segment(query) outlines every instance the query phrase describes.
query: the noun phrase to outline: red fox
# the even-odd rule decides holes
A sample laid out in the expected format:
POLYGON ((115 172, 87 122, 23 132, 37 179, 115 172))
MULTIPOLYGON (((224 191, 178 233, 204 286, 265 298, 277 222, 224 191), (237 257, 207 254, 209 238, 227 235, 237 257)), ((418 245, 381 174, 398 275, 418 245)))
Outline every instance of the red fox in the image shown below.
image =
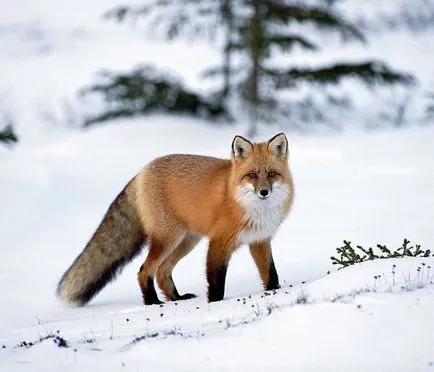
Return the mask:
POLYGON ((209 241, 206 263, 209 302, 222 300, 224 296, 226 274, 229 261, 233 252, 242 244, 248 244, 265 289, 270 290, 279 288, 279 282, 272 254, 270 241, 289 212, 294 198, 293 180, 288 165, 288 140, 281 132, 266 142, 254 143, 238 135, 233 139, 231 160, 195 155, 174 154, 157 158, 144 167, 125 187, 111 204, 102 221, 87 245, 60 280, 57 291, 59 297, 66 302, 81 306, 89 301, 111 280, 120 272, 124 265, 138 255, 145 244, 149 246, 148 254, 138 273, 138 280, 145 305, 160 304, 154 285, 154 277, 167 300, 181 300, 197 297, 190 293, 180 295, 172 279, 172 271, 175 265, 194 248, 202 237, 207 237, 209 241))

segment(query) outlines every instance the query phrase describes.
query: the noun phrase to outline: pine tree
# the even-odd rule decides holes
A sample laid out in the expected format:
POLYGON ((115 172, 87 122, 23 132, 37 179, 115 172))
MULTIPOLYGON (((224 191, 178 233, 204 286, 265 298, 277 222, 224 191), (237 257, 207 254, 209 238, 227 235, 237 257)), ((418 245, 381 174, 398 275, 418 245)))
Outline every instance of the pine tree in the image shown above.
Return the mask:
POLYGON ((368 85, 381 84, 410 84, 414 80, 412 76, 394 70, 381 61, 364 61, 349 63, 339 63, 312 68, 288 68, 270 67, 269 62, 276 50, 289 55, 296 46, 311 51, 318 51, 323 48, 313 41, 307 32, 299 33, 289 31, 293 24, 313 26, 320 30, 337 33, 346 41, 356 41, 365 42, 365 37, 357 28, 335 12, 333 6, 333 0, 317 1, 318 5, 309 5, 298 2, 281 0, 155 0, 146 5, 137 7, 120 6, 108 12, 107 17, 122 22, 128 20, 145 18, 153 27, 158 26, 169 39, 185 36, 211 37, 215 35, 224 34, 223 56, 223 65, 211 68, 204 72, 205 77, 223 76, 222 89, 215 95, 222 100, 228 99, 231 92, 236 93, 247 106, 251 123, 249 135, 254 136, 257 132, 257 126, 263 112, 275 111, 279 105, 275 95, 278 91, 295 88, 304 82, 317 85, 336 84, 345 78, 352 77, 359 79, 368 85), (238 66, 233 61, 236 54, 238 66))

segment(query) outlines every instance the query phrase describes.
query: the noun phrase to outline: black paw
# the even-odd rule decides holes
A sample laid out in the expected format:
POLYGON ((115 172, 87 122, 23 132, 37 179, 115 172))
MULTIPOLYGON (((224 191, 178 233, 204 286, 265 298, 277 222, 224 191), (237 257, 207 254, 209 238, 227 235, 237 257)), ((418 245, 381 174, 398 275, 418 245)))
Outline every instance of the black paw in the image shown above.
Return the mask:
POLYGON ((143 297, 143 301, 145 305, 159 305, 164 303, 165 302, 160 301, 156 295, 155 296, 151 296, 143 297))
POLYGON ((150 276, 149 275, 146 282, 146 286, 141 287, 144 304, 147 305, 163 304, 163 302, 159 300, 159 299, 155 290, 154 283, 154 278, 150 276))
POLYGON ((152 301, 144 301, 144 305, 160 305, 165 303, 159 300, 154 300, 152 301))
POLYGON ((178 299, 179 300, 187 300, 192 299, 197 297, 197 295, 190 293, 185 293, 187 294, 180 295, 178 299))
POLYGON ((208 297, 208 302, 215 302, 222 301, 224 296, 222 295, 224 294, 210 294, 208 297))
POLYGON ((281 288, 280 284, 278 283, 271 283, 264 289, 269 290, 276 290, 281 288))

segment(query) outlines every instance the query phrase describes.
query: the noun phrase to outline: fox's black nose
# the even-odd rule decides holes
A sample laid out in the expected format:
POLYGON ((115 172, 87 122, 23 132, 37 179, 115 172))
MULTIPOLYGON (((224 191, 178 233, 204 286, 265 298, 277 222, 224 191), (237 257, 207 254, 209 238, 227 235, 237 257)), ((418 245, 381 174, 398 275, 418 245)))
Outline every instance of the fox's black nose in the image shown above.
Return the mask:
POLYGON ((260 195, 264 197, 268 196, 269 192, 267 189, 262 189, 264 190, 260 190, 260 195))

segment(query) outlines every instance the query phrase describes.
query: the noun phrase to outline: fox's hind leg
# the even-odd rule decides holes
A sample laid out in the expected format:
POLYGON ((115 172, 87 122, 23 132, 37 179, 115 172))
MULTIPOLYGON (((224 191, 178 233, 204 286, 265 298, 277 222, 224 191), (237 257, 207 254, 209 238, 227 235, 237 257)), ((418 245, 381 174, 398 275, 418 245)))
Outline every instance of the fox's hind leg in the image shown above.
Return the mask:
POLYGON ((158 269, 157 274, 157 283, 167 299, 171 301, 188 299, 196 297, 194 294, 188 293, 180 295, 173 281, 172 275, 172 271, 176 264, 194 248, 200 240, 202 236, 189 232, 187 232, 179 244, 167 258, 163 262, 158 269))
POLYGON ((150 235, 148 239, 149 245, 149 251, 145 261, 140 268, 138 275, 138 280, 141 290, 144 302, 147 305, 163 303, 158 298, 154 284, 154 279, 158 269, 162 262, 168 257, 183 238, 186 231, 177 226, 171 226, 170 233, 168 231, 163 233, 161 231, 157 234, 150 235))

